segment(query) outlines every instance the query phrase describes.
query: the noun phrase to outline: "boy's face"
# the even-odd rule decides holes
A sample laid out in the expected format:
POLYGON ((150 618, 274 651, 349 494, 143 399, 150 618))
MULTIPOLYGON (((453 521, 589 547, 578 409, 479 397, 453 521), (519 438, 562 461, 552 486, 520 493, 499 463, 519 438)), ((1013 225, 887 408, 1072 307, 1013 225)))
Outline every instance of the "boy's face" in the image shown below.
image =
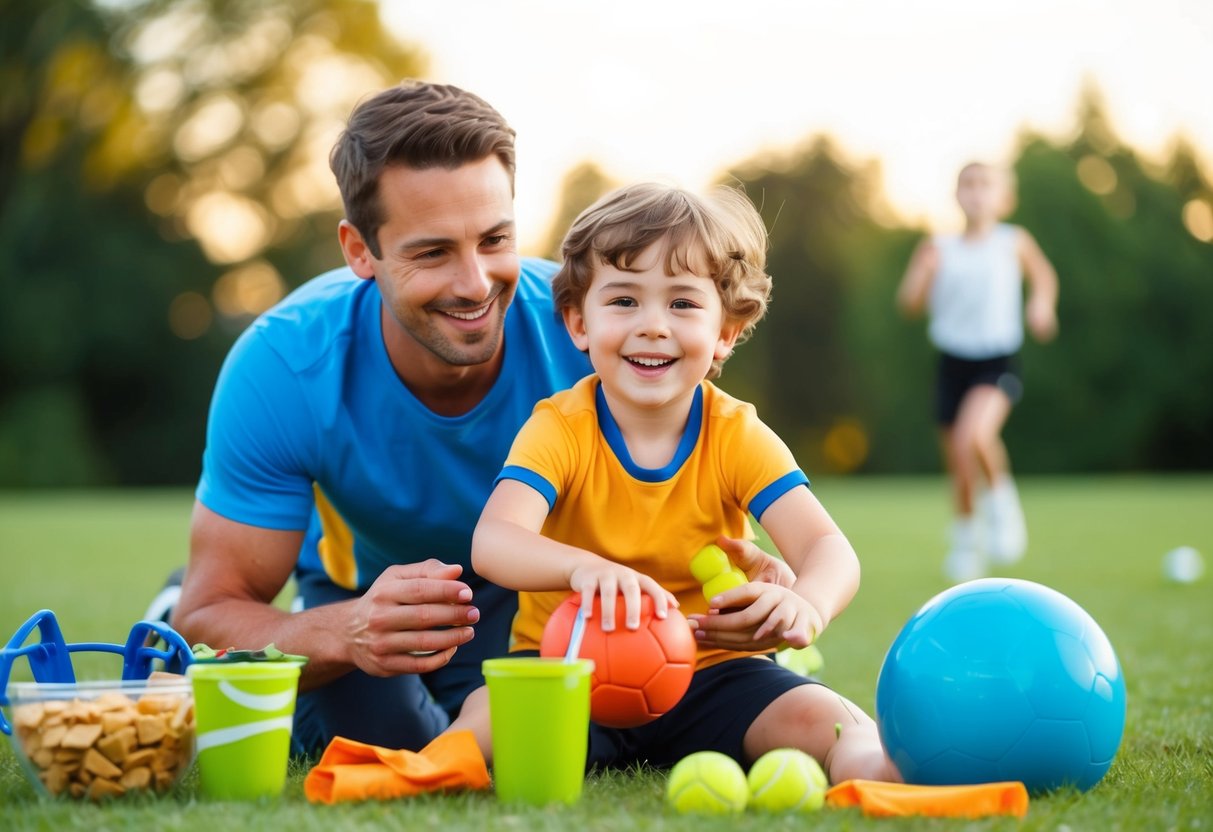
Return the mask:
POLYGON ((577 348, 587 352, 613 407, 630 406, 647 410, 688 403, 695 388, 706 378, 714 359, 726 359, 737 338, 740 328, 726 324, 718 289, 711 278, 690 273, 669 276, 665 273, 662 241, 643 252, 630 272, 605 264, 597 267, 580 309, 566 309, 563 316, 577 348))
POLYGON ((970 221, 986 221, 999 218, 1007 206, 1008 194, 1004 173, 986 165, 972 164, 963 169, 958 178, 956 197, 963 212, 970 221))

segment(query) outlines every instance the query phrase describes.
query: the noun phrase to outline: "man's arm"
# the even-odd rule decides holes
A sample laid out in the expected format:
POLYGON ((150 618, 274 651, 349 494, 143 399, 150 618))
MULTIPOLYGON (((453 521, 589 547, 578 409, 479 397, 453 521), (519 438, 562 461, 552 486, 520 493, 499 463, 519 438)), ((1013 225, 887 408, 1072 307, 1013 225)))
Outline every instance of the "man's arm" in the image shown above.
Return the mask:
POLYGON ((317 687, 357 667, 374 676, 427 672, 446 665, 458 647, 473 638, 472 626, 479 618, 469 586, 457 580, 462 567, 432 561, 391 567, 383 572, 362 597, 291 614, 274 607, 271 602, 290 577, 302 542, 303 532, 271 530, 231 521, 196 501, 191 524, 190 557, 180 600, 173 614, 173 624, 191 643, 202 642, 218 647, 260 648, 272 642, 284 651, 309 656, 300 684, 303 689, 317 687), (433 655, 413 655, 433 651, 433 655))

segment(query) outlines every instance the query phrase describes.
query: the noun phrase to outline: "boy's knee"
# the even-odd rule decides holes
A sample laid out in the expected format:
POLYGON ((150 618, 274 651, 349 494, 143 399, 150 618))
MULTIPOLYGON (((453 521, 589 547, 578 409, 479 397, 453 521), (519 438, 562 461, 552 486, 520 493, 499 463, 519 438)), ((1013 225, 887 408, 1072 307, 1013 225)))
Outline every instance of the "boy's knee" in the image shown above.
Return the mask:
POLYGON ((875 733, 875 723, 863 711, 848 703, 835 692, 822 685, 805 685, 791 689, 772 702, 758 717, 747 732, 744 743, 746 756, 755 759, 763 753, 777 747, 796 747, 821 761, 838 739, 837 726, 870 728, 875 733))
POLYGON ((836 740, 825 756, 824 768, 831 784, 853 779, 858 779, 891 782, 902 782, 902 777, 883 748, 876 725, 870 719, 863 723, 842 728, 836 740))

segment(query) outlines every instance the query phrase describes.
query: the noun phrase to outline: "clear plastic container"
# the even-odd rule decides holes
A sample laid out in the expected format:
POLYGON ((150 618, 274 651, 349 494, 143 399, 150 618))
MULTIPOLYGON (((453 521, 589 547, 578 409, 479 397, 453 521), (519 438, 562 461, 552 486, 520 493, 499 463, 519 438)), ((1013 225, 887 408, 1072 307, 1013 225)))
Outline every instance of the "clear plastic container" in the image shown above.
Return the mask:
POLYGON ((8 685, 6 714, 13 728, 12 743, 27 775, 38 790, 47 796, 98 800, 145 792, 168 791, 190 766, 195 754, 193 693, 188 679, 181 676, 157 673, 145 681, 57 683, 16 682, 8 685))

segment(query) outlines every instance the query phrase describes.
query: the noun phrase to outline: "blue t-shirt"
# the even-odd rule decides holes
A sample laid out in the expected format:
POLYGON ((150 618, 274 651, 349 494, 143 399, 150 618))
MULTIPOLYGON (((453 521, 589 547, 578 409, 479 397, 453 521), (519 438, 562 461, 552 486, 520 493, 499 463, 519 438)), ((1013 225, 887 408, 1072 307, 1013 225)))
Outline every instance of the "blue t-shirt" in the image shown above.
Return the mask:
POLYGON ((486 398, 465 415, 444 418, 424 407, 397 377, 384 346, 379 287, 343 268, 315 277, 260 317, 237 339, 221 370, 211 404, 202 474, 196 498, 214 512, 241 523, 278 530, 308 530, 296 570, 302 579, 326 576, 334 585, 364 591, 388 565, 434 559, 461 564, 482 615, 472 653, 505 653, 516 596, 478 578, 470 566, 471 535, 516 433, 539 400, 568 387, 591 371, 587 358, 574 347, 551 300, 550 284, 556 265, 527 257, 505 323, 503 365, 486 398))

